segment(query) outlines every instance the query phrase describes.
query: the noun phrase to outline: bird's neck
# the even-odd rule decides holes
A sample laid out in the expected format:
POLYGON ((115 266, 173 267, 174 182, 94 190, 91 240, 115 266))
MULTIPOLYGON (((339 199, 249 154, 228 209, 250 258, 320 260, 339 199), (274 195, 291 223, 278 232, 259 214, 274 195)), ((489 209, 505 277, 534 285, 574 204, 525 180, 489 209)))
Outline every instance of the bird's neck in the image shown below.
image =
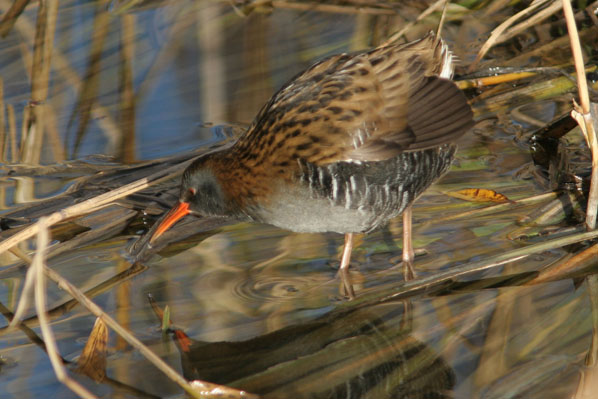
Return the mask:
POLYGON ((262 200, 270 194, 272 180, 263 164, 256 164, 255 159, 251 157, 245 157, 232 147, 230 150, 221 152, 214 155, 209 161, 209 166, 216 179, 220 182, 220 185, 224 194, 231 202, 232 208, 237 209, 244 210, 253 206, 258 206, 262 200))

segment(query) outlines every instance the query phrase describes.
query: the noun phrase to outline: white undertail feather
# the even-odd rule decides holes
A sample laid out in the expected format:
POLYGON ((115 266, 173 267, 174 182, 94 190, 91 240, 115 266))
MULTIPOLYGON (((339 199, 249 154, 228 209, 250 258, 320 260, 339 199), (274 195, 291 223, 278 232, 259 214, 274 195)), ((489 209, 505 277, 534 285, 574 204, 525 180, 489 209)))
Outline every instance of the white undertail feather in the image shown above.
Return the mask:
POLYGON ((436 39, 440 41, 441 49, 442 66, 441 71, 439 77, 447 79, 451 79, 453 75, 454 69, 454 57, 447 45, 442 39, 441 35, 445 20, 449 2, 451 2, 448 0, 444 2, 444 3, 439 23, 436 34, 436 39))
POLYGON ((447 44, 441 39, 441 53, 442 61, 441 59, 442 65, 441 71, 439 77, 447 79, 451 79, 453 75, 454 69, 454 56, 450 50, 447 44))

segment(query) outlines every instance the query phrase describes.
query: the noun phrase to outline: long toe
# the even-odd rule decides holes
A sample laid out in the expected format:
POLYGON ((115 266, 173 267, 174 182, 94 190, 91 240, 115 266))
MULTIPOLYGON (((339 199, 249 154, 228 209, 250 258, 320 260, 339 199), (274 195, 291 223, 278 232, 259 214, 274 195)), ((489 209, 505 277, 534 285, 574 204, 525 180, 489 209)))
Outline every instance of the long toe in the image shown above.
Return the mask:
POLYGON ((403 268, 403 272, 405 281, 409 281, 414 279, 416 278, 416 274, 413 263, 412 261, 403 261, 402 264, 403 268))
POLYGON ((351 300, 355 298, 355 294, 351 280, 350 274, 347 268, 340 268, 338 274, 342 282, 341 291, 341 295, 347 297, 351 300))

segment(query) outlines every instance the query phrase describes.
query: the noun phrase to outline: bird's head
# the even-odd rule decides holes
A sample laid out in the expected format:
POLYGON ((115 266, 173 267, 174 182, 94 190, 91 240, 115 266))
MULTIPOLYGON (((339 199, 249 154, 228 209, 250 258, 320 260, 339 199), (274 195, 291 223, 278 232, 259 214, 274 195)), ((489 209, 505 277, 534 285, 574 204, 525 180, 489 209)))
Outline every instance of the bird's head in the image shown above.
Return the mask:
POLYGON ((203 157, 195 161, 184 171, 182 179, 179 201, 167 214, 160 223, 154 233, 150 241, 151 242, 160 236, 182 218, 189 214, 201 217, 212 216, 234 216, 233 207, 228 197, 223 190, 221 182, 217 176, 210 162, 210 156, 203 157))

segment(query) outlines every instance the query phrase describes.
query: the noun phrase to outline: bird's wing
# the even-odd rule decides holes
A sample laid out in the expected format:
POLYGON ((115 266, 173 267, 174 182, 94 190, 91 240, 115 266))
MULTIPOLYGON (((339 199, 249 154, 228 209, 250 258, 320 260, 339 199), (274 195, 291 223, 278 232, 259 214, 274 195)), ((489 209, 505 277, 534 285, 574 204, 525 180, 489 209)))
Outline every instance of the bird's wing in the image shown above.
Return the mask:
POLYGON ((264 154, 275 164, 293 159, 303 159, 318 166, 341 161, 378 161, 388 159, 402 152, 424 149, 450 142, 466 132, 472 126, 472 113, 464 95, 453 82, 438 75, 449 78, 452 73, 451 57, 446 46, 431 34, 421 40, 402 45, 393 45, 355 54, 343 54, 331 57, 311 67, 284 86, 264 107, 238 146, 255 147, 242 153, 264 154))

